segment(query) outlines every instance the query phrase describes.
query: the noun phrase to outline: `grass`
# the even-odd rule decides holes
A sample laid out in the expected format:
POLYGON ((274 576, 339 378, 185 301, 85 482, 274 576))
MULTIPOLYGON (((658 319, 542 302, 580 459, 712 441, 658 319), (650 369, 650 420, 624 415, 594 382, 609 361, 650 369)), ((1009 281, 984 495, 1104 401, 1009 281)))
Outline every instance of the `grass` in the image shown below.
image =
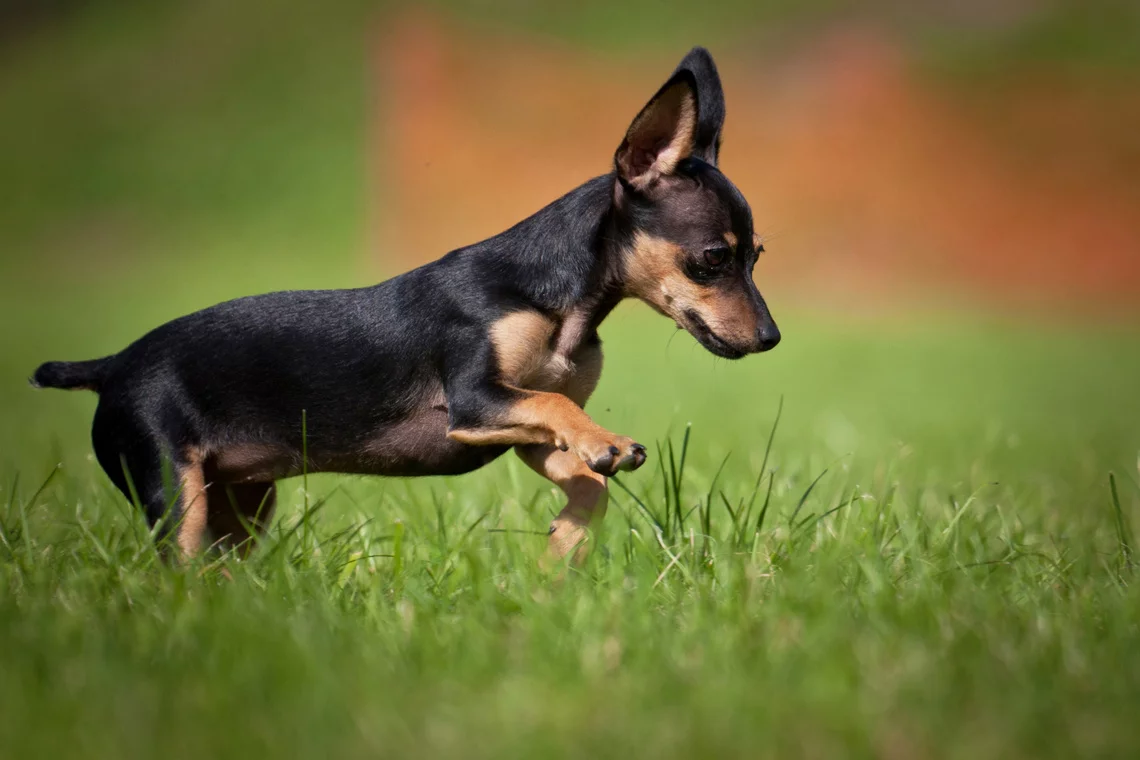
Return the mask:
POLYGON ((362 62, 327 17, 319 29, 285 16, 254 43, 227 3, 149 14, 131 6, 120 25, 91 10, 13 52, 0 75, 4 206, 0 211, 0 493, 0 746, 9 757, 626 756, 1127 757, 1140 749, 1137 559, 1140 353, 1137 328, 931 315, 852 320, 789 311, 769 292, 786 340, 774 353, 734 364, 713 359, 643 309, 622 307, 604 327, 608 365, 589 412, 604 425, 653 445, 653 460, 612 487, 611 509, 589 564, 556 581, 537 570, 544 530, 561 499, 510 456, 464 478, 393 480, 315 476, 283 482, 279 515, 264 546, 246 562, 214 557, 183 571, 158 562, 140 518, 93 463, 86 437, 94 400, 90 395, 31 391, 24 380, 38 361, 113 352, 154 324, 227 297, 274 288, 356 285, 372 276, 351 257, 364 214, 355 177, 362 163, 363 82, 343 79, 362 62), (206 46, 220 44, 207 66, 151 66, 157 57, 206 46), (287 64, 303 41, 309 47, 303 77, 287 64))
MULTIPOLYGON (((613 487, 611 510, 589 564, 556 582, 537 570, 545 525, 561 500, 510 457, 467 477, 411 481, 317 476, 285 482, 281 514, 265 545, 247 562, 215 557, 188 571, 173 570, 157 560, 138 517, 89 460, 81 434, 55 442, 61 470, 41 451, 38 465, 5 470, 0 527, 0 743, 18 756, 404 756, 834 755, 980 757, 1129 756, 1140 744, 1133 717, 1140 704, 1133 525, 1138 525, 1136 404, 1126 391, 1140 379, 1140 366, 1120 354, 1136 337, 1128 332, 1084 339, 1060 364, 1049 347, 1014 326, 862 330, 857 338, 789 315, 786 344, 769 356, 735 364, 713 361, 645 313, 623 310, 606 329, 611 362, 591 410, 602 423, 660 444, 650 464, 613 487)), ((83 397, 29 393, 23 404, 56 404, 83 397)))

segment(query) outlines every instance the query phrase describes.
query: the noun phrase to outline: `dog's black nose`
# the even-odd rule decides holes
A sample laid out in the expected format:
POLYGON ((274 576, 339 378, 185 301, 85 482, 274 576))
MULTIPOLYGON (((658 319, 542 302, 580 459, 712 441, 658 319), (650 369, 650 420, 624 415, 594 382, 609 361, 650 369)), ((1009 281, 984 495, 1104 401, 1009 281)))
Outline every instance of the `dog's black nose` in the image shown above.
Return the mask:
POLYGON ((781 334, 775 323, 769 323, 760 327, 757 332, 756 338, 757 352, 767 351, 773 348, 780 342, 781 334))

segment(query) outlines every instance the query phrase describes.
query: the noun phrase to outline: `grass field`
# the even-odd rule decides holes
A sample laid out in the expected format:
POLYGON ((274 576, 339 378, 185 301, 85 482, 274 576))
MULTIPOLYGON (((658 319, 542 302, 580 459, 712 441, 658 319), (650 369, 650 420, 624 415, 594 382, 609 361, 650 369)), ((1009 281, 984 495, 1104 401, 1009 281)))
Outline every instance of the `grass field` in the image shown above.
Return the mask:
MULTIPOLYGON (((560 503, 549 487, 508 457, 471 476, 413 481, 323 477, 289 480, 270 543, 246 564, 227 561, 192 572, 171 571, 156 560, 140 520, 91 462, 83 436, 92 399, 20 389, 3 402, 58 435, 3 471, 0 548, 0 743, 10 757, 243 756, 751 756, 1021 757, 1128 756, 1139 747, 1140 673, 1131 526, 1138 525, 1136 398, 1140 373, 1135 334, 974 325, 835 329, 788 315, 785 344, 770 355, 734 364, 714 360, 642 310, 628 309, 606 327, 609 367, 590 409, 603 424, 665 446, 642 471, 622 477, 592 561, 557 583, 537 571, 543 528, 560 503)), ((49 431, 9 430, 10 439, 43 437, 49 431)))
POLYGON ((588 410, 605 426, 655 446, 650 463, 612 487, 611 509, 588 565, 557 580, 537 570, 546 526, 561 499, 510 455, 470 476, 409 481, 318 476, 284 482, 278 519, 267 542, 247 563, 225 558, 180 571, 158 562, 140 517, 115 491, 91 458, 87 435, 94 396, 30 390, 24 379, 40 361, 108 354, 162 321, 232 296, 278 288, 360 285, 374 275, 355 258, 363 234, 363 83, 343 73, 363 70, 362 57, 321 26, 299 78, 289 62, 312 26, 278 24, 253 48, 225 3, 203 3, 185 17, 102 23, 96 13, 13 53, 0 73, 0 151, 4 256, 0 257, 0 626, 0 757, 184 758, 453 756, 480 757, 1133 757, 1140 751, 1140 660, 1135 532, 1140 531, 1140 328, 1073 323, 1064 313, 1003 320, 973 309, 858 319, 785 308, 781 293, 766 291, 786 338, 775 352, 736 363, 715 360, 642 307, 622 307, 603 328, 608 366, 588 410), (156 56, 196 50, 211 43, 210 66, 147 67, 156 56))

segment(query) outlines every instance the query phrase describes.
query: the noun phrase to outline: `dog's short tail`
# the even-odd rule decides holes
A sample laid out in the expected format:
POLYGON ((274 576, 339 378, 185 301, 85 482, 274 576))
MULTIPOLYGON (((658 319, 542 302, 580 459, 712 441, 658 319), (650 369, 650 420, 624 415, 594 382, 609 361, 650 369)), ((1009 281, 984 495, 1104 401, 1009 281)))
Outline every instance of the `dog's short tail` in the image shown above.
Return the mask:
POLYGON ((32 386, 38 388, 52 388, 72 390, 91 390, 99 393, 108 371, 113 356, 99 359, 75 362, 47 362, 40 366, 29 381, 32 386))

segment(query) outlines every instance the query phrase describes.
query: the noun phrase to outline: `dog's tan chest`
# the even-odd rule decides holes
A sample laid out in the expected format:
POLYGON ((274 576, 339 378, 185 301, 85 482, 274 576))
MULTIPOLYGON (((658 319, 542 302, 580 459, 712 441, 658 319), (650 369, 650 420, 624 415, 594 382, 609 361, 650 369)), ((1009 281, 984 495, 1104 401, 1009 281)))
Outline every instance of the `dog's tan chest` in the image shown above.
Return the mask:
POLYGON ((536 311, 518 311, 504 316, 492 326, 491 334, 501 378, 506 384, 525 389, 557 392, 568 396, 581 405, 593 390, 601 371, 601 350, 597 344, 587 342, 586 315, 573 312, 559 323, 536 311))

